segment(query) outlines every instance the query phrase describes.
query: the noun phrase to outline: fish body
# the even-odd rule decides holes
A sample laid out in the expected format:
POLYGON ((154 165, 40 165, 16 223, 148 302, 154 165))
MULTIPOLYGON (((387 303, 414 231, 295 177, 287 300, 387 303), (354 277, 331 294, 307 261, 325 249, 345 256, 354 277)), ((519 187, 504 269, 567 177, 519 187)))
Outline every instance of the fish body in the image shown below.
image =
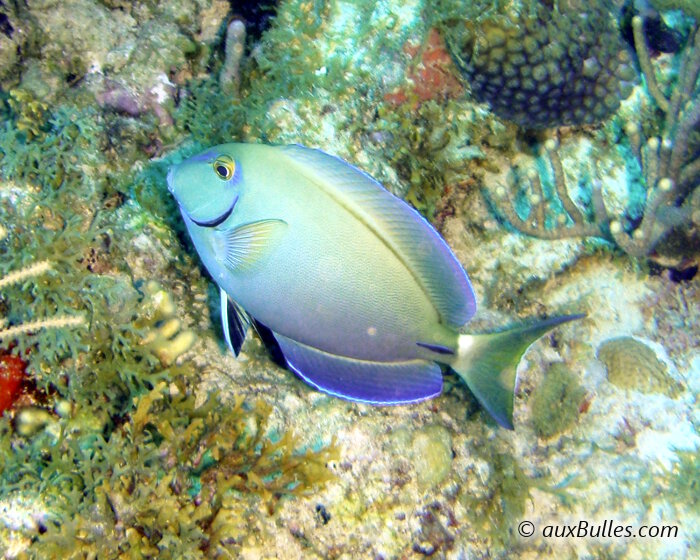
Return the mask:
POLYGON ((250 322, 270 330, 290 367, 315 387, 341 397, 382 405, 417 401, 440 394, 443 375, 438 363, 446 364, 462 375, 479 399, 501 424, 512 428, 512 395, 517 361, 530 343, 551 327, 572 317, 560 318, 515 331, 515 340, 504 341, 502 333, 485 337, 460 334, 459 330, 473 315, 477 305, 467 274, 440 235, 413 209, 381 187, 374 179, 347 163, 321 151, 298 146, 228 144, 216 146, 170 169, 167 185, 178 202, 189 233, 204 265, 221 289, 224 330, 231 349, 237 354, 250 322), (494 353, 514 371, 503 373, 493 361, 494 353), (500 345, 516 346, 504 354, 500 345))

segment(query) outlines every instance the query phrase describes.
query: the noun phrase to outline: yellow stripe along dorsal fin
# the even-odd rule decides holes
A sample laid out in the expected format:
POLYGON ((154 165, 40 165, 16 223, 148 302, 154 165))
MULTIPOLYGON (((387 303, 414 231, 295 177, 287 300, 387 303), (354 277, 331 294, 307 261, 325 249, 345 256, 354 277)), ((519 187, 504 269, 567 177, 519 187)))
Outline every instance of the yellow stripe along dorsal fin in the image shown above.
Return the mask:
POLYGON ((454 327, 459 327, 466 323, 475 312, 475 298, 468 278, 461 265, 445 242, 435 230, 418 212, 383 188, 376 180, 360 170, 338 158, 318 150, 295 145, 280 147, 297 169, 373 231, 401 260, 414 277, 435 307, 444 323, 454 327))

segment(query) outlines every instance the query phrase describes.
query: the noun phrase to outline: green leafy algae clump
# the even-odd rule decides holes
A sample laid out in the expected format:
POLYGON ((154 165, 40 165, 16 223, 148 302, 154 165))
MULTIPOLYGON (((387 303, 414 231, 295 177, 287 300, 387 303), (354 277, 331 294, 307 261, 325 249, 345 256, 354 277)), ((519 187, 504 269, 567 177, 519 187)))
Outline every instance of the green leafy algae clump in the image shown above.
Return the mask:
POLYGON ((9 91, 9 96, 7 101, 9 106, 15 114, 16 121, 15 125, 18 130, 26 135, 28 139, 32 139, 42 134, 42 129, 47 125, 46 112, 49 105, 35 98, 32 94, 27 91, 19 89, 14 89, 9 91))
POLYGON ((549 368, 542 383, 535 390, 531 399, 533 428, 539 437, 548 438, 565 431, 574 425, 579 415, 579 407, 585 395, 585 390, 579 383, 577 377, 570 372, 565 364, 557 362, 552 364, 549 368))
MULTIPOLYGON (((411 101, 396 106, 388 101, 380 104, 377 110, 378 119, 369 126, 370 135, 376 139, 383 156, 389 163, 402 183, 408 186, 403 198, 421 213, 432 220, 441 210, 440 206, 458 186, 467 182, 470 176, 470 166, 485 156, 478 146, 487 132, 478 130, 483 123, 476 123, 471 114, 466 113, 463 106, 452 100, 441 102, 430 100, 415 106, 411 101)), ((417 97, 409 100, 417 102, 417 97)))
POLYGON ((240 544, 246 529, 239 521, 257 510, 256 501, 262 499, 271 512, 281 496, 302 494, 332 477, 325 463, 338 457, 335 445, 316 451, 294 452, 299 442, 288 432, 274 443, 266 434, 265 427, 272 408, 261 401, 249 407, 238 397, 232 404, 224 403, 214 394, 198 407, 184 380, 162 382, 136 400, 135 408, 123 425, 106 439, 96 432, 90 442, 71 437, 52 438, 44 431, 31 441, 16 439, 10 443, 6 423, 0 447, 4 478, 16 480, 15 490, 31 491, 31 486, 16 475, 17 462, 27 460, 27 450, 35 445, 41 446, 44 457, 35 467, 42 471, 37 478, 38 488, 50 509, 50 515, 32 537, 31 552, 40 557, 114 557, 119 554, 129 557, 198 558, 235 554, 235 547, 240 544))
POLYGON ((659 10, 674 10, 676 9, 684 11, 687 15, 691 16, 700 21, 700 4, 695 0, 652 0, 651 2, 654 7, 659 10))
POLYGON ((241 100, 235 99, 225 95, 221 91, 218 81, 210 77, 205 79, 193 80, 188 86, 188 95, 180 104, 174 114, 176 127, 189 136, 200 149, 210 146, 232 141, 236 139, 240 139, 246 120, 251 118, 250 114, 251 108, 243 106, 241 100))
POLYGON ((645 393, 659 393, 664 394, 672 398, 676 398, 682 390, 681 384, 669 375, 667 365, 658 358, 654 350, 642 342, 632 337, 619 337, 605 341, 599 348, 597 355, 598 359, 604 363, 607 369, 608 380, 619 388, 636 390, 645 393))
MULTIPOLYGON (((225 403, 213 395, 196 407, 197 378, 185 352, 195 341, 194 318, 204 314, 206 283, 187 256, 172 257, 175 234, 162 225, 166 218, 147 214, 139 201, 155 207, 168 200, 163 184, 150 196, 124 202, 134 173, 132 152, 121 158, 108 158, 110 133, 103 118, 89 108, 82 110, 66 106, 47 109, 45 124, 20 126, 23 108, 15 105, 0 130, 0 278, 6 278, 0 289, 0 350, 20 356, 27 364, 27 390, 0 421, 0 540, 22 543, 20 555, 38 558, 190 558, 236 555, 235 548, 250 531, 248 520, 261 503, 272 509, 282 496, 301 494, 331 477, 324 463, 335 456, 336 446, 301 453, 291 433, 271 441, 265 430, 270 410, 265 404, 225 403), (152 252, 136 250, 136 240, 152 242, 152 252), (237 537, 232 535, 233 519, 244 520, 237 537), (146 272, 158 278, 159 284, 142 280, 146 272)), ((149 165, 150 175, 139 180, 156 182, 159 168, 149 165)))
POLYGON ((384 143, 385 155, 399 177, 409 186, 404 197, 412 206, 431 219, 435 213, 437 204, 446 191, 451 170, 453 174, 465 171, 468 158, 455 162, 445 162, 445 150, 457 136, 455 121, 445 118, 445 108, 434 102, 427 102, 416 108, 407 103, 395 107, 390 104, 380 105, 378 111, 379 120, 374 126, 374 134, 385 136, 391 140, 384 143))

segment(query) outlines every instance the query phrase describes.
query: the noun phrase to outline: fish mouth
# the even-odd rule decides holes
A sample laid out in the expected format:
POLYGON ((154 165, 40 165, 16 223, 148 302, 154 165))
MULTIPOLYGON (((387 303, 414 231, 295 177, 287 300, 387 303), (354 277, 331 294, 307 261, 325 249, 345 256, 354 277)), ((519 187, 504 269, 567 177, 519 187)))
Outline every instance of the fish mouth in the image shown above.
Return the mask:
POLYGON ((195 220, 192 216, 188 214, 191 221, 195 224, 201 227, 209 227, 207 228, 215 227, 223 223, 231 214, 237 202, 238 197, 235 197, 230 207, 223 213, 219 216, 210 220, 195 220))

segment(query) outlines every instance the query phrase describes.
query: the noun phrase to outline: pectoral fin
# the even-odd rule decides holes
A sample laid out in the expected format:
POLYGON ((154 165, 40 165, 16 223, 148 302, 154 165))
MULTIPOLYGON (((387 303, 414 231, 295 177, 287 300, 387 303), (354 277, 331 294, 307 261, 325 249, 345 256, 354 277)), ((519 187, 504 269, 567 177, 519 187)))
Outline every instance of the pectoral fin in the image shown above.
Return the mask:
POLYGON ((221 254, 227 265, 231 270, 238 271, 246 270, 261 260, 267 252, 275 246, 287 227, 287 222, 277 219, 270 219, 252 222, 217 232, 217 241, 221 245, 219 254, 221 254))

